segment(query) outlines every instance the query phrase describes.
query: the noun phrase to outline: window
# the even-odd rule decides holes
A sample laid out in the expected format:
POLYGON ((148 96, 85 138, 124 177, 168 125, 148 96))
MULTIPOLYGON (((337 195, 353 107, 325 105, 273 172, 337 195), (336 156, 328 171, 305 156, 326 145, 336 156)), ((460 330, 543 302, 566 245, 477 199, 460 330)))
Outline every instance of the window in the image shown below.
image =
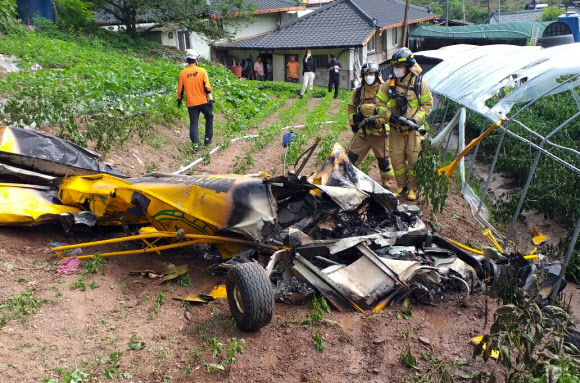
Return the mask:
POLYGON ((325 69, 328 62, 329 61, 327 56, 325 55, 313 55, 313 56, 315 63, 315 67, 318 68, 323 68, 325 69))
POLYGON ((367 48, 368 52, 375 52, 376 48, 376 34, 374 34, 368 42, 367 44, 367 48))
POLYGON ((178 31, 178 49, 183 50, 189 49, 191 48, 190 43, 190 39, 189 32, 187 31, 178 31))
POLYGON ((397 46, 398 42, 398 28, 393 28, 392 31, 392 42, 393 46, 397 46))

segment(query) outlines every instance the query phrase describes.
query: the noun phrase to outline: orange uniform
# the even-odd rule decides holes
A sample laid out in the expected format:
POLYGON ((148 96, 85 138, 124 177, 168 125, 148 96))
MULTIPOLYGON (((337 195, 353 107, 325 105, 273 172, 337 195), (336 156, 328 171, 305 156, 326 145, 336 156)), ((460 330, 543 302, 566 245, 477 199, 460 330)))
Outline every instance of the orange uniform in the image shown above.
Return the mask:
POLYGON ((298 79, 299 77, 299 72, 300 64, 296 61, 293 62, 291 61, 287 63, 287 78, 294 78, 298 79))
POLYGON ((206 70, 197 66, 195 63, 187 67, 180 72, 177 93, 177 99, 181 100, 184 92, 187 100, 187 107, 202 105, 207 103, 207 94, 211 94, 211 87, 206 70))

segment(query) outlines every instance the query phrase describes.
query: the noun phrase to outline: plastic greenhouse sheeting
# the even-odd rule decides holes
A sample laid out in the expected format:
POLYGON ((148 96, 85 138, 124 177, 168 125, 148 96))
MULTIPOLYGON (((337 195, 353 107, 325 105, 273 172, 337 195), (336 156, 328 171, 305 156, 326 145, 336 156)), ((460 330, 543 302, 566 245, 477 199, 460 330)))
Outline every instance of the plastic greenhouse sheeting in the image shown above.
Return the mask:
POLYGON ((454 39, 468 40, 472 39, 521 40, 531 37, 532 29, 537 29, 540 36, 543 34, 543 29, 552 22, 516 22, 512 23, 492 24, 473 25, 446 27, 440 26, 420 26, 409 33, 409 38, 419 38, 454 39))
MULTIPOLYGON (((454 55, 452 60, 445 60, 426 73, 424 77, 430 87, 432 92, 449 98, 454 101, 495 121, 503 114, 507 114, 516 103, 531 101, 543 95, 564 80, 568 76, 580 73, 580 43, 542 49, 538 47, 523 47, 508 45, 492 45, 470 50, 460 55, 454 55), (495 95, 501 95, 508 93, 490 109, 484 102, 495 95)), ((564 92, 580 85, 580 78, 553 91, 549 94, 564 92)))

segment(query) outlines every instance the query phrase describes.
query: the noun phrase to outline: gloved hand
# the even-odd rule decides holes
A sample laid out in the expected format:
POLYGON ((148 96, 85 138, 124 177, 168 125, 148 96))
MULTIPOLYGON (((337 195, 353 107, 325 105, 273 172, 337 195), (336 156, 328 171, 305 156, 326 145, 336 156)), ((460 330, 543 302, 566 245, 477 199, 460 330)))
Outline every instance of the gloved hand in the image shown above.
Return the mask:
POLYGON ((351 125, 351 130, 354 132, 352 133, 357 133, 359 130, 359 128, 357 124, 353 125, 351 125))
POLYGON ((208 104, 211 110, 212 109, 213 111, 214 101, 213 99, 212 99, 210 100, 208 100, 208 104))
POLYGON ((353 121, 357 126, 363 121, 365 117, 362 112, 359 112, 353 115, 353 121))
POLYGON ((178 108, 181 108, 182 104, 182 100, 180 98, 179 100, 178 98, 177 103, 178 108))
POLYGON ((400 120, 400 116, 392 112, 389 118, 389 122, 392 123, 400 123, 399 118, 400 120))
POLYGON ((361 113, 366 117, 375 115, 375 104, 362 104, 360 108, 361 113))

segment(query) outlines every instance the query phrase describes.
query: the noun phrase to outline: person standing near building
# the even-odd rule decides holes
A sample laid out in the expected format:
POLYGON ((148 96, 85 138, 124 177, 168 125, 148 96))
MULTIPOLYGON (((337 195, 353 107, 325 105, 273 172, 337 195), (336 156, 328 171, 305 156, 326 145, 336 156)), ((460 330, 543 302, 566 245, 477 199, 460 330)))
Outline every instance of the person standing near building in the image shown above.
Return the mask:
POLYGON ((299 79, 299 73, 300 65, 296 60, 295 56, 291 56, 289 61, 286 66, 287 68, 287 78, 289 82, 293 83, 297 83, 299 79))
POLYGON ((421 76, 422 69, 417 63, 411 51, 407 48, 401 48, 394 53, 391 60, 393 72, 388 81, 381 86, 377 95, 377 111, 390 125, 390 150, 394 173, 398 188, 396 194, 397 198, 407 194, 408 200, 416 200, 416 166, 421 149, 421 145, 428 128, 426 120, 433 106, 433 100, 427 83, 421 76))
POLYGON ((379 77, 379 65, 371 60, 363 64, 362 69, 363 80, 362 85, 353 92, 347 108, 348 120, 354 135, 349 145, 348 156, 350 162, 357 166, 362 162, 371 148, 377 160, 381 176, 383 186, 387 189, 389 179, 393 177, 393 171, 390 167, 389 158, 388 133, 388 127, 385 123, 385 120, 381 118, 367 122, 360 130, 359 125, 368 117, 375 115, 376 103, 376 96, 381 84, 379 77))
POLYGON ((260 81, 264 81, 265 77, 264 65, 260 56, 259 57, 258 55, 257 60, 254 64, 254 71, 256 75, 256 80, 260 81))
POLYGON ((342 68, 341 64, 336 58, 336 54, 333 53, 330 55, 331 59, 327 65, 327 70, 329 73, 328 93, 331 93, 333 85, 335 89, 334 94, 334 99, 336 99, 338 95, 338 91, 340 84, 340 71, 342 68))
POLYGON ((303 65, 302 73, 303 77, 303 86, 299 98, 303 98, 308 86, 312 92, 313 88, 313 85, 315 77, 315 61, 311 54, 311 50, 308 49, 303 59, 302 65, 303 65))
POLYGON ((273 71, 272 58, 268 57, 266 59, 266 80, 269 81, 273 81, 273 71))
POLYGON ((206 120, 204 146, 211 144, 213 135, 213 107, 214 101, 212 97, 212 90, 206 70, 198 66, 199 55, 195 50, 191 49, 186 51, 186 59, 188 66, 180 72, 177 93, 177 106, 181 108, 183 97, 185 94, 190 121, 190 136, 195 152, 199 151, 198 125, 200 111, 206 120))

